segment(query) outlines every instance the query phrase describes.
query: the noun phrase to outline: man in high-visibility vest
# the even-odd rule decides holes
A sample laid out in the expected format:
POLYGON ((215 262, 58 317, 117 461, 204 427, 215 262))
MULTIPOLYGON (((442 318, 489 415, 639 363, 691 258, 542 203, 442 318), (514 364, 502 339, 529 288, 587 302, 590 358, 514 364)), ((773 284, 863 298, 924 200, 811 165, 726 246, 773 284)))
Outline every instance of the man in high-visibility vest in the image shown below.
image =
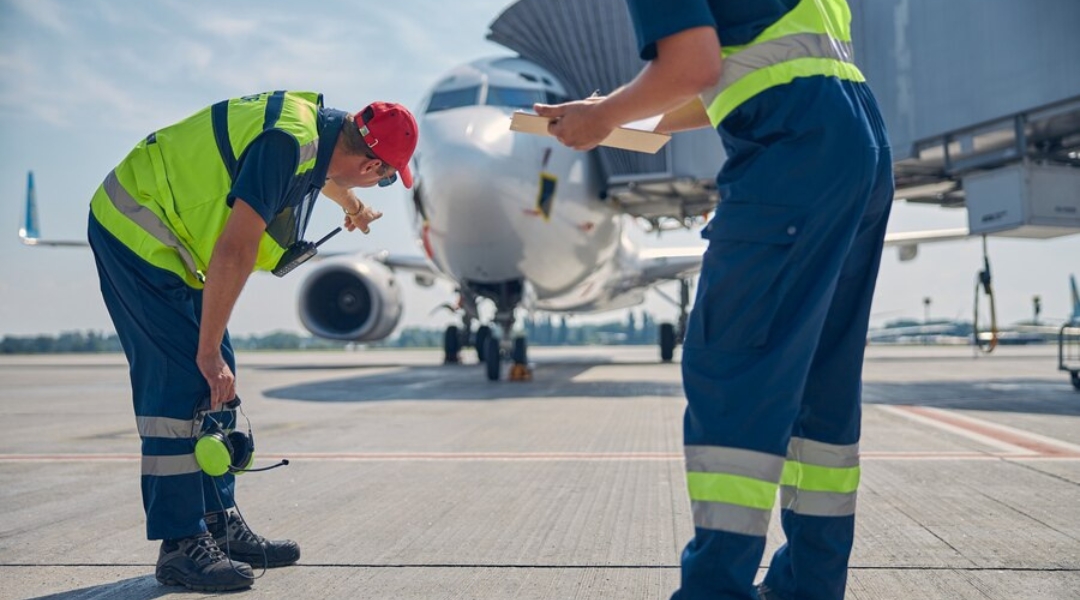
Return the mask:
POLYGON ((409 164, 418 136, 415 118, 401 105, 376 101, 355 115, 323 107, 321 93, 276 91, 222 101, 180 122, 149 134, 106 178, 91 201, 88 235, 98 269, 103 297, 128 359, 137 425, 142 442, 142 492, 149 540, 162 540, 155 575, 160 582, 209 592, 248 588, 254 580, 251 565, 272 567, 293 564, 300 556, 299 546, 291 540, 268 540, 252 532, 234 506, 234 473, 245 470, 253 449, 218 443, 228 451, 222 473, 207 473, 194 448, 201 433, 212 430, 239 446, 244 432, 235 432, 237 395, 235 358, 226 327, 236 301, 252 270, 272 270, 291 261, 290 248, 301 248, 311 211, 320 191, 345 210, 344 228, 366 232, 381 213, 365 206, 350 189, 390 184, 400 178, 406 187, 413 185, 409 164))
POLYGON ((859 457, 861 368, 870 307, 893 190, 891 156, 885 129, 874 99, 852 57, 849 8, 844 0, 761 0, 756 2, 627 0, 646 66, 633 81, 605 98, 535 108, 553 120, 548 129, 565 144, 583 150, 596 146, 619 124, 663 113, 662 132, 710 125, 719 132, 728 156, 717 178, 721 202, 702 236, 709 240, 684 344, 683 375, 688 404, 684 424, 687 479, 696 533, 682 554, 682 584, 677 599, 842 599, 853 535, 859 457), (753 587, 778 491, 786 544, 775 553, 763 582, 753 587))

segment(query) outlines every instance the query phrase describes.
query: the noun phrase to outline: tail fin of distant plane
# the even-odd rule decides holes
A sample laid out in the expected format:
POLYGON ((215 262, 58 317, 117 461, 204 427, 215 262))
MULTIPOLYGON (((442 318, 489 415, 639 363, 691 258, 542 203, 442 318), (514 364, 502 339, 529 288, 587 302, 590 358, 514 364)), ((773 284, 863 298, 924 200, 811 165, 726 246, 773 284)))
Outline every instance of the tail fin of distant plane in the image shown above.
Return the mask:
POLYGON ((1070 275, 1070 280, 1072 303, 1072 310, 1071 321, 1080 321, 1080 293, 1077 286, 1076 280, 1074 275, 1070 275))
POLYGON ((19 235, 24 244, 34 245, 39 237, 38 218, 35 193, 33 172, 31 170, 28 174, 27 190, 25 204, 24 226, 19 231, 19 235))
POLYGON ((73 247, 89 245, 85 242, 73 240, 40 240, 40 231, 33 172, 29 171, 28 176, 27 190, 24 211, 24 224, 19 230, 19 237, 23 244, 33 246, 64 246, 73 247))

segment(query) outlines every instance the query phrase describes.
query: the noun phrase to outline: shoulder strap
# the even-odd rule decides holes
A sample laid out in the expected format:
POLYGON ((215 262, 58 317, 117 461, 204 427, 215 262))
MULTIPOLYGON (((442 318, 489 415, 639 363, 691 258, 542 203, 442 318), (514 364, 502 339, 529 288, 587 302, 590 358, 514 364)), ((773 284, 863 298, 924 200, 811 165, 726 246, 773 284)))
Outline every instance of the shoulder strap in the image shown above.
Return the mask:
POLYGON ((216 144, 231 181, 235 181, 237 173, 237 160, 229 139, 228 116, 228 110, 229 100, 224 100, 214 104, 211 108, 212 125, 216 144))

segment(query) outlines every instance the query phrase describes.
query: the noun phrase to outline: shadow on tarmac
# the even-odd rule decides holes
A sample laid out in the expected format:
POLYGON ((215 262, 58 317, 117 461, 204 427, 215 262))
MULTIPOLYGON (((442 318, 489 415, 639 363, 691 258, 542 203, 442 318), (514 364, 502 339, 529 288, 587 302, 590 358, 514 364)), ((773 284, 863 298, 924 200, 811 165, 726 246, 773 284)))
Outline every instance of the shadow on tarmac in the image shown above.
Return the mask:
POLYGON ((394 372, 306 383, 264 390, 263 396, 269 398, 322 402, 365 402, 399 400, 502 400, 550 397, 636 398, 645 396, 682 397, 681 381, 655 381, 642 377, 638 378, 574 381, 576 377, 596 365, 596 361, 576 363, 564 362, 535 365, 532 380, 527 382, 486 381, 482 367, 470 365, 429 367, 407 367, 394 372))
POLYGON ((908 405, 954 409, 1056 415, 1080 416, 1080 397, 1067 380, 1057 381, 1017 378, 1011 379, 943 381, 923 382, 910 381, 902 382, 876 382, 863 384, 863 404, 908 405))
POLYGON ((127 600, 148 600, 183 593, 194 593, 182 587, 170 586, 164 586, 158 583, 153 575, 131 578, 112 583, 99 585, 43 596, 35 597, 30 600, 103 600, 121 597, 127 600))

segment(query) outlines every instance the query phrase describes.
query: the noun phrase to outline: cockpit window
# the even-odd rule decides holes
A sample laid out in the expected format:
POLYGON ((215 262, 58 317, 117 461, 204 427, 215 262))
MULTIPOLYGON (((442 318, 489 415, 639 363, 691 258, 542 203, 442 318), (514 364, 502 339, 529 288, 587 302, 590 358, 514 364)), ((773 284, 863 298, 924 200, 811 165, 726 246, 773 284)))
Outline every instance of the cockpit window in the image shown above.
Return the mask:
POLYGON ((564 97, 548 90, 505 87, 495 86, 489 86, 486 101, 486 105, 501 106, 515 108, 531 109, 534 103, 556 104, 566 101, 564 97))
POLYGON ((467 106, 477 105, 479 98, 479 86, 464 88, 433 93, 427 107, 426 112, 429 113, 467 106))

